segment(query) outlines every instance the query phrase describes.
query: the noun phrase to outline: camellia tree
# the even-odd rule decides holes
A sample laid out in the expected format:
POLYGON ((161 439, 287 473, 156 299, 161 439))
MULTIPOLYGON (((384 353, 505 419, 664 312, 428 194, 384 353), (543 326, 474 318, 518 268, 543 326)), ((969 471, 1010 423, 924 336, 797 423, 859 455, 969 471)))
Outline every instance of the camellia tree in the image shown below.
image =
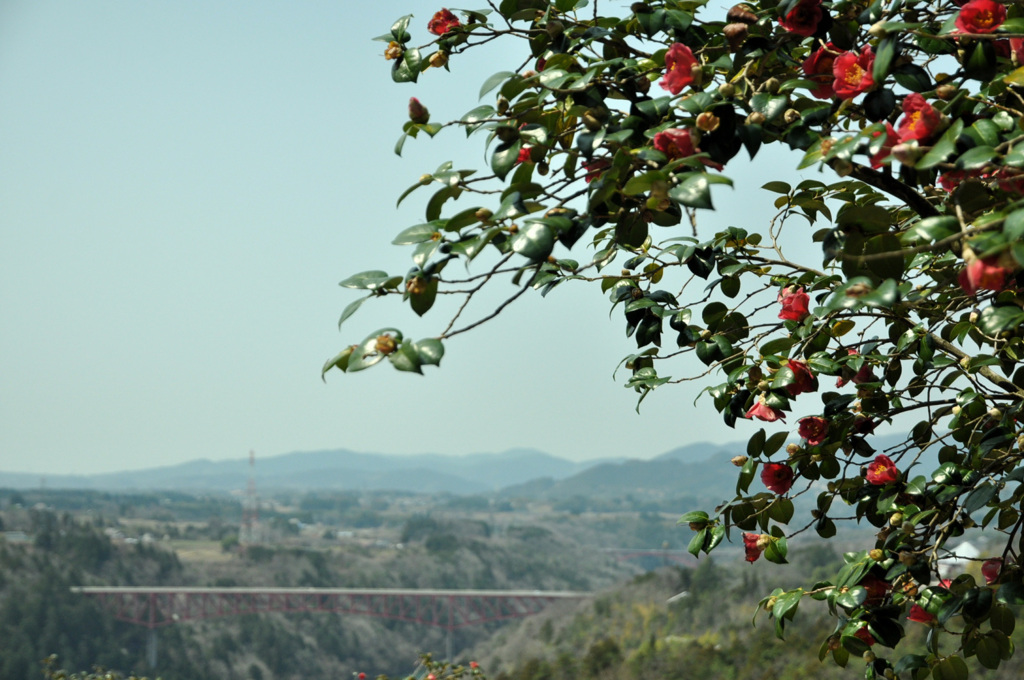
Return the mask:
POLYGON ((766 0, 710 10, 703 0, 649 0, 613 16, 596 0, 495 0, 480 10, 440 10, 427 22, 401 17, 382 38, 394 82, 412 82, 494 40, 518 41, 522 61, 486 79, 480 94, 489 101, 450 123, 438 124, 414 97, 400 142, 452 126, 486 141, 490 167, 480 172, 443 165, 404 192, 430 189, 425 222, 403 229, 393 241, 412 250, 412 269, 404 276, 368 270, 341 282, 366 293, 343 311, 342 322, 368 299, 398 295, 421 317, 441 294, 460 300, 435 337, 412 341, 395 328, 379 330, 330 359, 323 370, 359 371, 386 362, 402 372, 439 364, 446 340, 477 327, 522 298, 574 280, 599 289, 621 313, 638 350, 623 361, 640 399, 657 387, 697 378, 726 423, 750 433, 746 454, 733 460, 739 468, 736 496, 712 511, 687 513, 693 554, 721 549, 725 538, 743 546, 747 560, 786 561, 788 537, 812 531, 828 540, 842 520, 875 527, 875 542, 845 556, 845 565, 832 580, 772 594, 761 603, 781 636, 806 596, 824 601, 836 620, 819 653, 844 666, 852 654, 864 656, 867 676, 965 678, 969 656, 992 669, 1012 655, 1013 605, 1024 604, 1021 417, 1024 392, 1021 274, 1024 249, 1024 7, 992 0, 835 0, 766 0), (796 168, 830 167, 835 181, 767 182, 779 213, 764 216, 762 225, 704 234, 697 222, 738 164, 767 144, 788 146, 796 168), (960 537, 984 530, 1000 540, 981 570, 940 581, 938 564, 960 537), (480 317, 463 318, 469 301, 501 280, 515 291, 480 317), (814 257, 791 258, 793 222, 813 225, 814 257), (877 452, 871 442, 876 425, 892 422, 908 433, 902 444, 877 452), (922 648, 891 653, 914 625, 927 631, 922 648), (809 517, 796 516, 793 499, 808 500, 809 517), (915 469, 926 449, 939 466, 915 469), (796 406, 807 417, 785 423, 796 406))

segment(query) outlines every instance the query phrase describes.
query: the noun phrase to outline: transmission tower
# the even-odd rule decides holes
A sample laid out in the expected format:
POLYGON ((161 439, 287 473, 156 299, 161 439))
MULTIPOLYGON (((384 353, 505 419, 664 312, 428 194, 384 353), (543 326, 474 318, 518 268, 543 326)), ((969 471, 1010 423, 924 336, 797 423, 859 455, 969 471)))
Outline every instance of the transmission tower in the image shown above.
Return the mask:
POLYGON ((254 474, 254 452, 250 449, 249 460, 249 472, 246 492, 243 501, 243 509, 242 522, 239 534, 239 541, 242 546, 261 543, 261 535, 258 512, 259 507, 254 474))

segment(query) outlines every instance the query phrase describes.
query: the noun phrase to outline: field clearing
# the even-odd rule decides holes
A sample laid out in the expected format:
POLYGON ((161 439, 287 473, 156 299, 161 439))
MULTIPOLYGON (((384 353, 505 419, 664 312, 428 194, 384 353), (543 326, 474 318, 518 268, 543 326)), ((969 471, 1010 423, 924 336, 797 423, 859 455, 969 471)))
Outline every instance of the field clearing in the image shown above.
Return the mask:
POLYGON ((220 541, 204 540, 173 540, 168 543, 182 562, 205 563, 218 562, 226 562, 232 560, 232 553, 223 551, 220 541))

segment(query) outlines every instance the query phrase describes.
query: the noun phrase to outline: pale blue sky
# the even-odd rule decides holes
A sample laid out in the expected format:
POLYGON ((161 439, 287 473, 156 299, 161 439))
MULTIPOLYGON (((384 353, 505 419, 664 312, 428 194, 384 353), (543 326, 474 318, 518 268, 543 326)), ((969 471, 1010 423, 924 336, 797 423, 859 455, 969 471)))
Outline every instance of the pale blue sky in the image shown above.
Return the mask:
MULTIPOLYGON (((335 321, 355 294, 336 285, 349 274, 377 267, 404 274, 409 251, 388 245, 396 232, 421 220, 426 192, 394 209, 396 196, 424 172, 451 158, 459 167, 483 167, 482 139, 453 130, 408 144, 401 160, 392 153, 410 95, 420 97, 438 120, 453 120, 476 105, 479 83, 493 72, 515 67, 496 50, 452 61, 451 74, 431 69, 416 86, 391 84, 381 42, 371 42, 401 14, 413 12, 414 43, 427 43, 426 23, 439 4, 417 0, 378 2, 51 2, 0 0, 0 440, 0 470, 40 473, 87 473, 176 463, 197 458, 222 459, 333 447, 394 453, 467 453, 530 446, 572 459, 612 456, 650 457, 691 441, 745 439, 754 427, 725 428, 708 399, 693 407, 694 388, 660 389, 634 414, 635 395, 610 376, 618 361, 636 345, 624 336, 620 310, 609 320, 609 301, 596 290, 560 288, 543 301, 535 294, 483 329, 450 341, 442 368, 421 377, 382 367, 356 375, 329 374, 326 386, 318 374, 324 360, 377 327, 396 324, 415 338, 435 335, 445 324, 438 315, 419 320, 393 302, 366 307, 338 334, 335 321)), ((714 193, 725 214, 703 216, 702 230, 763 219, 774 195, 754 189, 775 176, 780 156, 766 155, 750 170, 744 154, 728 168, 739 188, 714 193)))

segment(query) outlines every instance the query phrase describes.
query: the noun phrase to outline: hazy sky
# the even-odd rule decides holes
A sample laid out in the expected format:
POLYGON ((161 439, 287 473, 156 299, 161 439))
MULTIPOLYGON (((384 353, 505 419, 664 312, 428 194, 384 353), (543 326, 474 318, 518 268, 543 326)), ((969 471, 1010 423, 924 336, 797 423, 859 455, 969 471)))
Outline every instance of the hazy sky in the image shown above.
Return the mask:
MULTIPOLYGON (((352 376, 334 372, 322 383, 319 369, 326 359, 380 326, 397 325, 414 338, 436 335, 445 325, 440 315, 419 320, 395 303, 368 305, 338 333, 336 318, 357 293, 336 286, 347 275, 375 267, 401 274, 409 268, 409 250, 389 245, 396 231, 420 221, 428 192, 394 207, 400 192, 446 159, 461 167, 483 167, 482 136, 468 140, 457 129, 406 144, 403 159, 393 155, 410 95, 420 97, 439 122, 455 119, 476 105, 479 85, 491 72, 515 68, 498 50, 451 61, 451 74, 432 68, 417 85, 393 85, 381 42, 373 42, 400 14, 413 13, 414 43, 427 43, 426 23, 439 4, 419 0, 299 2, 44 2, 0 0, 0 438, 0 470, 43 473, 87 473, 170 464, 198 458, 220 459, 337 447, 392 453, 468 453, 528 446, 573 459, 619 455, 650 457, 694 440, 744 439, 755 427, 727 429, 706 398, 694 405, 695 388, 658 389, 635 414, 635 396, 611 372, 636 344, 625 337, 620 308, 609 320, 609 302, 596 289, 561 287, 543 301, 536 293, 487 326, 449 342, 442 366, 423 377, 395 372, 388 365, 352 376)), ((779 157, 763 154, 751 168, 743 154, 728 168, 739 189, 715 191, 723 214, 703 214, 702 231, 764 220, 774 196, 755 188, 776 176, 779 157)))

